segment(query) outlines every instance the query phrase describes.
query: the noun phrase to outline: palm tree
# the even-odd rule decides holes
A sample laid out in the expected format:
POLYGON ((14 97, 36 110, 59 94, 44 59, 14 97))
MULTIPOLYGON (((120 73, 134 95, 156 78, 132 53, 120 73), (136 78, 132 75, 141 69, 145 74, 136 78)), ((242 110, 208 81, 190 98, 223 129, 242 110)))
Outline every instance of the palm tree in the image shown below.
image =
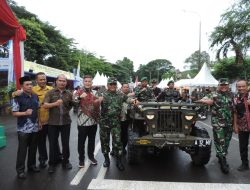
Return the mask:
POLYGON ((218 45, 219 49, 217 51, 217 59, 220 60, 220 56, 222 52, 224 58, 226 58, 228 51, 233 50, 235 53, 235 60, 236 64, 243 64, 244 60, 244 54, 243 52, 247 50, 250 46, 250 36, 249 32, 250 28, 250 5, 249 1, 241 0, 240 2, 236 3, 232 6, 230 10, 229 10, 221 16, 221 20, 220 25, 215 28, 210 37, 211 45, 212 48, 218 45))

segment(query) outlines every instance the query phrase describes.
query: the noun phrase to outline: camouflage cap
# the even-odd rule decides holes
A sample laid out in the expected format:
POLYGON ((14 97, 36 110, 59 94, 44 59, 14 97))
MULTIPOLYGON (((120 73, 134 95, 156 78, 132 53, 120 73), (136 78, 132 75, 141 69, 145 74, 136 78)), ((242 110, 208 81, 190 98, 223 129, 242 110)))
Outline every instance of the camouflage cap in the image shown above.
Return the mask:
POLYGON ((228 85, 229 83, 228 79, 226 78, 223 78, 219 79, 219 85, 224 84, 228 85))
POLYGON ((155 79, 153 79, 151 83, 157 83, 157 80, 155 79))
POLYGON ((109 79, 108 77, 107 83, 110 84, 117 84, 117 79, 114 77, 110 77, 109 79))
POLYGON ((147 77, 142 77, 140 81, 141 81, 141 82, 145 80, 148 81, 147 77))
POLYGON ((166 84, 168 85, 172 83, 174 84, 174 82, 175 81, 171 80, 166 84))

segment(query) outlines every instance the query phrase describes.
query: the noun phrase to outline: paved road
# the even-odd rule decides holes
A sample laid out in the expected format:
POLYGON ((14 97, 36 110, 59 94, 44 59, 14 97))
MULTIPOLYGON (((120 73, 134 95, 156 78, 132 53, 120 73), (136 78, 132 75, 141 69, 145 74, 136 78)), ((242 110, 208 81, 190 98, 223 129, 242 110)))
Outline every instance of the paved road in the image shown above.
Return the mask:
MULTIPOLYGON (((72 126, 70 144, 71 152, 71 156, 70 160, 73 165, 73 169, 69 171, 62 169, 61 165, 58 165, 56 173, 50 175, 45 168, 39 173, 28 173, 27 180, 20 180, 16 178, 15 164, 17 144, 17 136, 15 130, 15 118, 8 116, 0 116, 0 124, 4 124, 7 138, 7 146, 0 150, 0 190, 13 190, 22 189, 31 190, 58 189, 62 190, 79 189, 94 189, 155 189, 200 189, 222 189, 222 187, 226 189, 250 189, 250 171, 244 172, 238 172, 237 169, 240 163, 237 137, 234 136, 230 146, 228 158, 230 165, 230 173, 227 175, 221 173, 217 160, 215 156, 214 147, 212 149, 212 155, 209 163, 204 167, 196 167, 192 165, 189 155, 179 150, 168 151, 157 156, 153 155, 145 156, 138 165, 130 166, 126 164, 126 158, 123 159, 126 166, 125 172, 119 172, 115 165, 115 160, 111 157, 111 167, 107 169, 102 167, 103 159, 100 149, 99 137, 96 138, 96 157, 99 162, 98 166, 92 166, 87 163, 85 168, 79 170, 78 166, 77 143, 77 133, 74 114, 72 116, 73 121, 72 126)), ((209 120, 206 120, 198 123, 208 129, 211 136, 211 128, 209 120)))

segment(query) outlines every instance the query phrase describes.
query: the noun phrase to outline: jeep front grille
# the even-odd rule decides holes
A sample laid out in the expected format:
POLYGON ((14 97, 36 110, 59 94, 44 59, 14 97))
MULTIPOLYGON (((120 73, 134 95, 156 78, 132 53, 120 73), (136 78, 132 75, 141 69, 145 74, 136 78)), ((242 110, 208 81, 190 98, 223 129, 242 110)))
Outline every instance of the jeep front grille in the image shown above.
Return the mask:
POLYGON ((160 132, 177 133, 181 133, 182 131, 182 121, 181 114, 182 114, 181 110, 160 110, 158 113, 158 120, 157 131, 160 132))

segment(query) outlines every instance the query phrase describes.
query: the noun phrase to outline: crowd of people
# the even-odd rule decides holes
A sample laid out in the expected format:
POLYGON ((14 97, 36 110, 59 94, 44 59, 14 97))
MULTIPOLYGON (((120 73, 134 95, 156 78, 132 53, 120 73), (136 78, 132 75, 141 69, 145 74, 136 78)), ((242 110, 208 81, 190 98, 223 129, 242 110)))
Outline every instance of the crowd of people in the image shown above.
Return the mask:
MULTIPOLYGON (((240 152, 242 163, 238 170, 243 171, 249 169, 248 158, 248 142, 250 130, 250 117, 249 113, 250 97, 248 90, 247 80, 239 80, 237 83, 238 94, 234 95, 229 91, 229 82, 225 79, 220 80, 217 90, 212 92, 204 90, 202 97, 197 96, 197 91, 191 94, 186 91, 182 95, 174 87, 174 81, 169 81, 167 88, 163 90, 157 87, 157 80, 152 80, 152 86, 149 86, 147 77, 141 77, 141 85, 130 91, 128 83, 123 83, 121 89, 117 89, 117 79, 113 77, 108 78, 106 90, 96 91, 93 87, 92 76, 86 74, 83 79, 83 87, 78 89, 73 93, 66 89, 67 81, 66 76, 62 74, 57 77, 54 88, 46 85, 46 74, 41 72, 36 74, 36 86, 32 86, 32 80, 27 76, 21 77, 19 80, 22 90, 14 91, 13 96, 14 98, 12 108, 13 116, 17 117, 18 148, 17 153, 16 169, 18 178, 22 179, 26 179, 25 168, 26 155, 28 154, 27 169, 32 172, 39 172, 41 168, 46 168, 48 159, 48 172, 53 174, 56 170, 56 166, 60 161, 65 169, 72 169, 72 165, 70 162, 70 151, 69 147, 71 123, 70 111, 74 106, 76 107, 78 136, 78 143, 77 147, 79 158, 79 168, 85 167, 85 142, 88 137, 87 153, 89 161, 93 165, 97 165, 98 163, 94 156, 96 132, 99 125, 101 148, 104 158, 103 167, 110 167, 110 159, 109 154, 115 156, 117 168, 122 172, 125 168, 122 162, 122 156, 126 154, 126 149, 128 138, 127 130, 129 125, 129 119, 127 113, 128 107, 139 103, 153 100, 158 101, 177 102, 181 100, 187 101, 191 99, 211 106, 212 115, 211 120, 213 128, 214 141, 216 153, 223 172, 228 174, 229 168, 226 157, 233 130, 239 134, 240 152), (36 165, 36 159, 37 147, 39 155, 38 159, 40 163, 38 168, 36 165), (47 137, 49 142, 49 153, 48 155, 46 144, 47 137), (110 136, 112 136, 112 151, 110 148, 110 136), (58 142, 59 134, 61 137, 61 143, 58 142)), ((144 125, 143 121, 138 120, 137 126, 144 125)), ((141 126, 139 133, 143 135, 145 132, 141 126)))

